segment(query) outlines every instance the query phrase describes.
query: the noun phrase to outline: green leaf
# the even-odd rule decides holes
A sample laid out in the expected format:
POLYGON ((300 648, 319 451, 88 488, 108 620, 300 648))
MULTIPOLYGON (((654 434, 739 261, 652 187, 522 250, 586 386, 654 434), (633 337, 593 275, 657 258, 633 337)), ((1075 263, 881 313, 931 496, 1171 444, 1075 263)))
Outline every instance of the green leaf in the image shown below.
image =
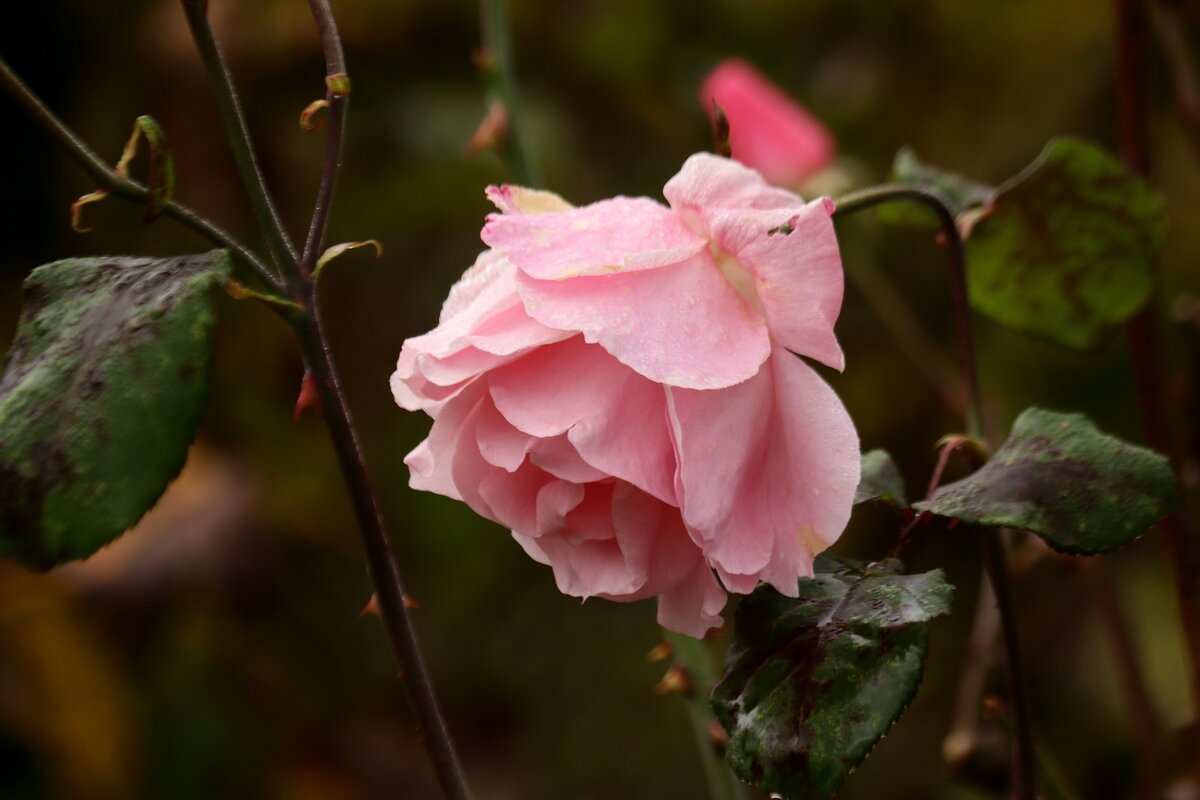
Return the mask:
POLYGON ((1010 436, 983 468, 963 480, 939 488, 927 502, 914 504, 916 508, 971 523, 997 527, 1014 527, 1032 531, 1058 551, 1074 554, 1100 554, 1129 544, 1176 507, 1175 482, 1167 458, 1100 432, 1087 417, 1032 408, 1019 415, 1010 436))
POLYGON ((24 309, 0 385, 0 556, 10 556, 38 569, 88 556, 127 530, 153 505, 182 466, 198 424, 206 392, 213 319, 210 289, 228 275, 228 256, 219 252, 167 259, 116 257, 69 259, 39 267, 26 279, 24 309))
POLYGON ((1000 188, 990 205, 971 228, 967 249, 971 304, 994 320, 1033 336, 1076 349, 1091 349, 1100 343, 1107 328, 1127 320, 1146 303, 1152 290, 1151 266, 1164 233, 1163 203, 1142 181, 1126 173, 1119 163, 1101 149, 1080 140, 1061 139, 1051 142, 1037 160, 1020 175, 1000 188))
MULTIPOLYGON (((959 175, 922 163, 911 148, 905 147, 898 152, 894 161, 890 180, 894 183, 934 192, 946 203, 950 211, 956 218, 987 203, 995 190, 990 186, 969 180, 959 175)), ((906 203, 890 203, 880 207, 879 212, 880 219, 891 224, 912 226, 937 227, 938 220, 930 210, 922 206, 906 203)))
POLYGON ((881 449, 876 449, 863 454, 861 478, 854 497, 854 505, 876 500, 882 501, 898 508, 906 508, 908 504, 905 498, 905 486, 899 471, 890 454, 881 449))
POLYGON ((786 598, 767 586, 760 587, 738 605, 724 677, 713 691, 712 702, 718 719, 730 735, 725 756, 741 779, 789 799, 830 796, 894 723, 915 696, 922 674, 927 645, 926 621, 948 612, 952 591, 940 570, 918 575, 899 575, 900 564, 895 559, 868 565, 840 561, 824 555, 818 558, 815 578, 799 580, 799 598, 786 598))

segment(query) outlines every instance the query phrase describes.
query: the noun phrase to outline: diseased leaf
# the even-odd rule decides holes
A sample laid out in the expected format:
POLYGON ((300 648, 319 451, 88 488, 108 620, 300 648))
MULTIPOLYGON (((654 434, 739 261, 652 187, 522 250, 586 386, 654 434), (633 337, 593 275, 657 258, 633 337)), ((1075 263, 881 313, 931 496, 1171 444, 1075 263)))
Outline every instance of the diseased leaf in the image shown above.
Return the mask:
POLYGON ((1074 554, 1098 554, 1129 544, 1176 507, 1175 482, 1167 458, 1100 432, 1086 416, 1030 408, 1019 416, 1008 439, 982 469, 962 480, 939 488, 928 501, 915 504, 916 508, 971 523, 997 527, 1023 528, 1038 535, 1057 551, 1074 554))
POLYGON ((881 501, 898 508, 906 508, 908 504, 905 498, 905 488, 903 479, 890 454, 881 449, 876 449, 863 454, 861 478, 854 497, 854 505, 875 500, 881 501))
MULTIPOLYGON (((890 180, 894 183, 934 192, 946 203, 949 210, 956 218, 987 203, 995 189, 990 186, 970 180, 959 175, 922 163, 912 149, 905 147, 898 152, 894 161, 890 180)), ((891 224, 930 227, 937 227, 938 221, 935 215, 925 207, 908 203, 890 203, 879 207, 879 218, 891 224)))
POLYGON ((0 384, 0 553, 40 569, 90 555, 139 521, 181 469, 200 417, 206 390, 213 319, 210 289, 228 274, 228 256, 220 252, 166 259, 115 257, 68 259, 36 268, 26 281, 23 313, 0 384))
POLYGON ((892 560, 866 565, 820 556, 815 578, 799 580, 799 598, 788 598, 763 585, 741 602, 735 615, 733 638, 722 679, 713 691, 712 702, 718 719, 730 735, 725 756, 741 779, 786 798, 817 798, 832 795, 899 717, 915 695, 921 679, 927 645, 926 621, 949 611, 952 590, 940 570, 917 575, 900 575, 900 562, 892 560))
POLYGON ((1076 349, 1091 349, 1100 343, 1107 328, 1125 321, 1146 303, 1151 293, 1151 264, 1164 234, 1163 204, 1144 182, 1128 174, 1114 158, 1095 146, 1072 138, 1052 141, 1035 162, 1020 175, 1002 186, 970 231, 967 249, 971 304, 995 320, 1030 335, 1076 349))

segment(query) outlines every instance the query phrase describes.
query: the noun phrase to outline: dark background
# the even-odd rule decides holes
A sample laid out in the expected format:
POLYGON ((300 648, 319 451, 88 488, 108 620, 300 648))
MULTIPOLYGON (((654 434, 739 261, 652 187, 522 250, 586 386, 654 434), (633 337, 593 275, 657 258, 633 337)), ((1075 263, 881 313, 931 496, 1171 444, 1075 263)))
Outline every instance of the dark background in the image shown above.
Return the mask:
MULTIPOLYGON (((186 471, 137 531, 92 561, 40 577, 0 562, 0 798, 437 797, 378 620, 357 617, 370 592, 348 502, 317 418, 290 419, 302 368, 287 328, 259 306, 223 297, 210 404, 186 471)), ((342 0, 336 3, 355 91, 331 242, 377 237, 386 249, 378 264, 361 250, 330 267, 321 285, 337 355, 408 577, 428 658, 479 798, 702 798, 703 780, 681 702, 651 694, 663 668, 643 658, 659 639, 652 604, 581 603, 556 593, 550 571, 528 560, 503 531, 448 499, 410 492, 402 458, 427 432, 428 419, 396 408, 386 385, 402 341, 433 326, 445 291, 479 251, 485 185, 512 177, 494 154, 461 155, 485 107, 471 55, 480 40, 477 6, 459 1, 342 0)), ((839 140, 841 170, 856 185, 883 180, 899 146, 983 181, 1000 182, 1032 160, 1049 137, 1074 133, 1116 150, 1113 21, 1108 5, 1088 0, 825 2, 658 0, 513 0, 516 52, 529 139, 548 186, 578 204, 617 194, 655 196, 689 153, 709 147, 709 129, 695 95, 700 78, 724 56, 744 55, 827 122, 839 140)), ((166 127, 176 152, 180 199, 257 246, 259 241, 178 4, 169 0, 46 0, 0 5, 0 53, 102 155, 116 160, 137 114, 150 113, 166 127)), ((1133 774, 1133 734, 1088 583, 1070 560, 1040 558, 1015 579, 1039 742, 1047 758, 1081 797, 1127 797, 1133 774)), ((15 329, 22 279, 34 265, 67 256, 110 253, 169 254, 207 246, 169 221, 140 227, 137 210, 113 199, 87 208, 95 233, 73 234, 66 209, 93 186, 9 101, 0 97, 0 341, 15 329)), ((325 140, 297 128, 298 111, 322 94, 323 64, 306 2, 211 0, 211 14, 238 81, 264 168, 292 232, 306 230, 325 140)), ((978 555, 970 534, 930 527, 908 549, 912 569, 944 567, 957 587, 954 616, 935 622, 925 685, 911 709, 846 785, 842 798, 969 798, 999 796, 984 774, 953 775, 940 758, 978 586, 978 555)), ((864 448, 890 448, 916 495, 928 479, 940 435, 962 429, 852 287, 837 329, 847 353, 846 373, 828 375, 857 421, 864 448)), ((1002 430, 1028 404, 1086 412, 1112 433, 1139 436, 1121 337, 1092 355, 1071 355, 978 321, 983 391, 1002 430)), ((1161 543, 1152 535, 1107 561, 1136 636, 1159 714, 1172 726, 1187 720, 1187 700, 1172 588, 1161 543)), ((1168 199, 1169 230, 1162 259, 1164 316, 1198 289, 1200 165, 1171 110, 1170 81, 1160 57, 1151 57, 1153 180, 1168 199)), ((941 256, 928 231, 887 229, 866 218, 839 223, 845 260, 888 273, 947 356, 953 351, 941 256)), ((856 557, 881 557, 895 536, 896 521, 881 509, 861 508, 837 551, 856 557)), ((1168 322, 1174 398, 1187 414, 1186 364, 1194 361, 1196 328, 1168 322)))

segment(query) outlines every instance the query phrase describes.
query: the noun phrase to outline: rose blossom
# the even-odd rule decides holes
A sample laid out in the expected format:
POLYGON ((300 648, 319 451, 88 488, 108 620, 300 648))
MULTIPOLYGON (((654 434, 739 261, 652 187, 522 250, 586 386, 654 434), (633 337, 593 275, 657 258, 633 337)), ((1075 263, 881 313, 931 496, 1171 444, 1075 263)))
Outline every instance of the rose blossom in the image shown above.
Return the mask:
POLYGON ((768 186, 759 174, 733 161, 699 153, 663 189, 670 207, 645 198, 618 197, 575 209, 556 195, 508 186, 487 190, 501 213, 490 215, 481 235, 488 247, 450 292, 435 330, 405 341, 391 384, 397 403, 435 417, 430 434, 408 457, 412 486, 462 500, 478 513, 507 527, 531 557, 552 567, 559 590, 569 595, 626 601, 657 596, 660 624, 696 636, 719 624, 726 590, 747 594, 761 580, 795 597, 798 577, 811 575, 813 557, 837 538, 847 522, 859 474, 859 445, 851 419, 831 388, 795 352, 841 370, 844 360, 833 330, 844 290, 841 266, 827 199, 806 204, 792 193, 768 186))
POLYGON ((714 100, 729 121, 731 156, 758 171, 770 182, 777 185, 798 185, 831 163, 835 150, 833 138, 823 125, 794 100, 747 63, 736 59, 722 61, 703 81, 699 100, 711 117, 715 115, 714 100))

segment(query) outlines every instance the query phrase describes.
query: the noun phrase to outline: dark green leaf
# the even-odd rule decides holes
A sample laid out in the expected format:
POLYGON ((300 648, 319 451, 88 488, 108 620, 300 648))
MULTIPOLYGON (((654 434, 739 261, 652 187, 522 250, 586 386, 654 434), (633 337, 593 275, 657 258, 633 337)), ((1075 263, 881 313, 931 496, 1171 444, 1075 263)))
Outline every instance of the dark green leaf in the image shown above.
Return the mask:
POLYGON ((879 500, 899 508, 907 507, 904 482, 890 454, 881 449, 875 449, 862 455, 862 469, 860 482, 856 490, 854 501, 855 505, 874 500, 879 500))
POLYGON ((103 258, 68 259, 37 268, 25 282, 25 306, 0 385, 0 553, 39 568, 90 555, 132 526, 155 502, 181 468, 199 420, 206 390, 213 316, 209 290, 228 273, 228 259, 223 252, 169 259, 103 258))
POLYGON ((929 500, 914 507, 940 515, 989 526, 1023 528, 1040 536, 1054 549, 1071 554, 1097 554, 1128 545, 1176 506, 1174 479, 1167 459, 1153 451, 1134 446, 1098 431, 1090 420, 1081 414, 1064 414, 1032 408, 1020 414, 1008 439, 983 468, 963 480, 939 488, 929 500))
MULTIPOLYGON (((898 152, 894 161, 890 180, 894 183, 934 192, 946 203, 951 213, 957 218, 966 212, 980 207, 987 203, 994 191, 993 187, 972 181, 955 174, 922 163, 911 148, 905 147, 898 152)), ((890 224, 936 227, 939 221, 932 212, 921 206, 908 203, 890 203, 879 207, 879 217, 890 224)))
POLYGON ((1129 318, 1148 301, 1151 290, 1151 264, 1162 238, 1164 224, 1162 202, 1142 181, 1126 173, 1116 160, 1092 144, 1070 139, 1052 141, 1034 164, 1002 188, 972 228, 967 244, 970 295, 973 306, 997 321, 1028 334, 1076 349, 1090 349, 1100 342, 1106 329, 1129 318))
POLYGON ((908 576, 897 574, 901 564, 893 560, 864 566, 821 556, 815 578, 799 580, 799 598, 787 598, 764 585, 742 601, 735 615, 733 638, 723 678, 712 694, 713 709, 730 736, 726 751, 729 764, 742 779, 786 798, 815 798, 831 795, 894 723, 915 696, 922 674, 927 642, 926 621, 948 612, 952 590, 940 571, 908 576))

